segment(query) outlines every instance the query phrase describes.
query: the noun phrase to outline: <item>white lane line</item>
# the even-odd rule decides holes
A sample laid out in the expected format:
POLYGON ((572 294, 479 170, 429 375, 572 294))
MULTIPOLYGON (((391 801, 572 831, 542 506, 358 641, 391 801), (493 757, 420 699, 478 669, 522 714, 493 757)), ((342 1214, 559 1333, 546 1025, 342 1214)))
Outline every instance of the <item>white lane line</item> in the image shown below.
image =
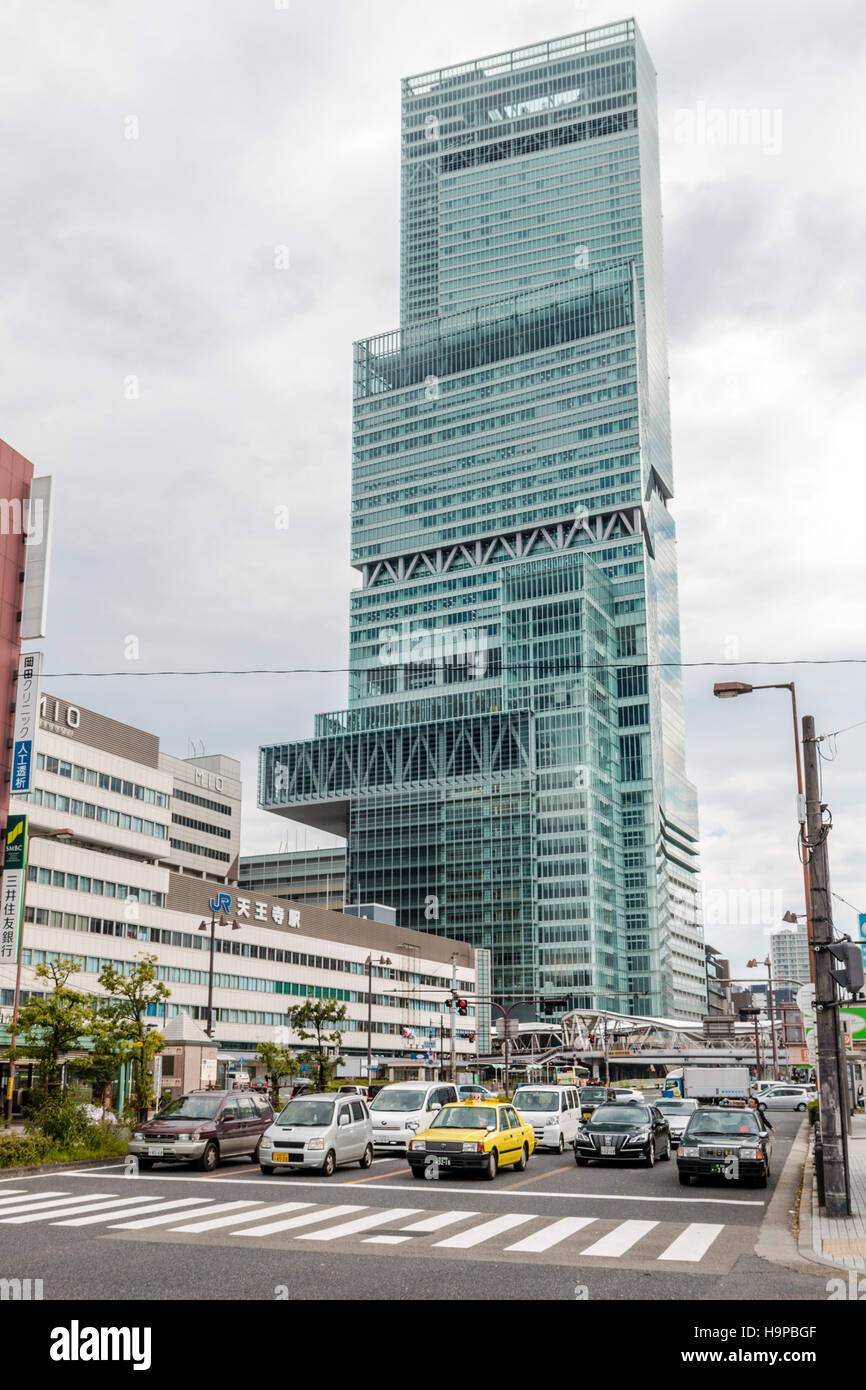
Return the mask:
POLYGON ((622 1223, 587 1249, 581 1252, 581 1256, 597 1256, 618 1257, 626 1252, 659 1223, 654 1221, 629 1220, 622 1223))
POLYGON ((434 1248, 447 1248, 464 1249, 471 1248, 507 1230, 538 1218, 532 1215, 506 1215, 482 1223, 467 1231, 435 1243, 434 1248))
MULTIPOLYGON (((72 1216, 101 1208, 105 1209, 125 1207, 129 1207, 129 1199, 115 1196, 101 1201, 91 1201, 74 1205, 63 1205, 55 1209, 44 1209, 24 1215, 0 1217, 0 1224, 25 1224, 43 1220, 52 1221, 59 1217, 72 1216)), ((153 1199, 143 1196, 137 1201, 142 1204, 153 1199)))
POLYGON ((318 1211, 269 1223, 262 1227, 254 1227, 233 1233, 236 1235, 243 1236, 259 1237, 315 1223, 351 1213, 365 1210, 364 1205, 342 1205, 331 1207, 318 1211))
POLYGON ((381 1208, 364 1216, 342 1223, 328 1229, 306 1234, 298 1238, 303 1240, 330 1241, 340 1237, 353 1235, 360 1231, 417 1214, 422 1208, 381 1208))
POLYGON ((39 1201, 46 1201, 50 1199, 62 1199, 75 1200, 69 1196, 71 1195, 58 1190, 51 1190, 43 1192, 38 1192, 31 1189, 29 1192, 24 1192, 14 1197, 10 1196, 0 1199, 0 1210, 5 1210, 13 1206, 21 1206, 24 1202, 34 1204, 39 1201))
MULTIPOLYGON (((460 1185, 449 1181, 442 1186, 451 1194, 471 1194, 476 1200, 481 1196, 511 1200, 523 1199, 553 1199, 628 1202, 641 1204, 657 1203, 690 1207, 696 1205, 766 1207, 766 1199, 741 1199, 689 1196, 673 1197, 631 1194, 617 1194, 593 1192, 567 1192, 535 1189, 516 1191, 504 1184, 500 1189, 492 1187, 480 1194, 478 1186, 460 1185)), ((216 1182, 220 1187, 231 1184, 264 1185, 273 1192, 275 1182, 285 1183, 288 1190, 303 1186, 313 1187, 330 1192, 343 1189, 352 1189, 359 1184, 357 1178, 346 1182, 311 1178, 306 1179, 286 1174, 281 1177, 246 1178, 221 1176, 217 1179, 166 1173, 146 1177, 140 1174, 128 1181, 145 1182, 216 1182)), ((79 1176, 91 1179, 103 1176, 116 1180, 119 1171, 112 1170, 83 1170, 79 1172, 63 1171, 64 1180, 79 1176)), ((366 1185, 366 1191, 383 1191, 398 1195, 415 1189, 376 1181, 366 1185)))
POLYGON ((505 1247, 507 1251, 522 1252, 539 1252, 548 1250, 577 1231, 593 1223, 596 1218, 582 1217, 566 1217, 551 1224, 513 1244, 505 1247))
POLYGON ((662 1260, 699 1261, 725 1228, 723 1224, 691 1223, 658 1258, 662 1260))
MULTIPOLYGON (((164 1211, 168 1208, 188 1207, 197 1203, 198 1199, 191 1198, 175 1199, 170 1201, 146 1199, 147 1205, 141 1206, 142 1199, 138 1198, 131 1204, 126 1204, 121 1208, 112 1210, 107 1214, 103 1212, 87 1216, 59 1221, 54 1224, 65 1226, 85 1226, 120 1217, 137 1215, 159 1211, 164 1211)), ((177 1219, 179 1213, 175 1211, 172 1218, 177 1219)))
POLYGON ((475 1211, 465 1211, 451 1210, 424 1219, 420 1221, 401 1228, 403 1230, 410 1232, 432 1232, 462 1220, 467 1220, 480 1214, 475 1211))
POLYGON ((260 1207, 256 1210, 246 1210, 228 1215, 220 1214, 216 1216, 207 1216, 204 1220, 172 1227, 173 1231, 192 1233, 217 1229, 250 1220, 273 1216, 290 1211, 295 1211, 307 1208, 312 1204, 304 1202, 291 1202, 280 1204, 260 1207))

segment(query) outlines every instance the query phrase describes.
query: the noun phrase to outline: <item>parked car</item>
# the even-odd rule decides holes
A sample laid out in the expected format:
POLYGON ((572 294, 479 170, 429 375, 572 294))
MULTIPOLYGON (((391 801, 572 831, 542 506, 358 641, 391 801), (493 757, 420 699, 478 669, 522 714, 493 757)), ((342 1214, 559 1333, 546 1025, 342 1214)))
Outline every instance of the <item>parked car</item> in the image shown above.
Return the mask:
POLYGON ((577 1086, 528 1083, 518 1086, 513 1095, 512 1103, 524 1122, 532 1126, 538 1147, 552 1148, 562 1154, 566 1143, 572 1144, 580 1121, 580 1105, 577 1086))
POLYGON ((770 1172, 772 1138, 762 1122, 759 1112, 752 1110, 729 1110, 718 1107, 699 1107, 690 1119, 677 1151, 677 1162, 680 1184, 689 1185, 694 1177, 723 1176, 732 1181, 744 1182, 752 1180, 760 1187, 766 1187, 770 1172))
POLYGON ((610 1087, 611 1091, 615 1093, 617 1100, 633 1102, 640 1104, 647 1104, 647 1098, 643 1092, 635 1088, 617 1087, 610 1087))
POLYGON ((170 1102, 151 1120, 136 1127, 128 1143, 128 1152, 137 1156, 139 1169, 151 1169, 156 1162, 175 1163, 192 1163, 206 1171, 214 1170, 222 1159, 248 1155, 257 1160, 260 1139, 273 1121, 274 1113, 267 1100, 253 1092, 240 1093, 236 1090, 190 1092, 170 1102))
POLYGON ((259 1153, 259 1165, 263 1174, 271 1175, 281 1168, 303 1167, 322 1171, 326 1177, 332 1176, 338 1166, 356 1162, 365 1170, 373 1163, 372 1123, 366 1102, 359 1097, 332 1093, 312 1093, 291 1099, 262 1137, 259 1153))
POLYGON ((668 1122, 672 1143, 677 1143, 685 1129, 692 1114, 698 1107, 698 1102, 693 1099, 677 1099, 663 1098, 655 1102, 655 1106, 668 1122))
POLYGON ((303 1080, 292 1084, 289 1090, 290 1099, 299 1095, 316 1093, 315 1083, 309 1080, 303 1080))
POLYGON ((373 1140, 375 1147, 406 1150, 410 1140, 430 1123, 433 1113, 443 1105, 459 1099, 455 1085, 447 1083, 401 1082, 387 1085, 380 1089, 370 1104, 370 1110, 373 1122, 373 1140))
POLYGON ((600 1105, 578 1130, 574 1142, 575 1163, 579 1166, 585 1166, 592 1160, 624 1162, 642 1159, 650 1167, 654 1166, 656 1159, 669 1160, 671 1155, 671 1136, 667 1120, 656 1107, 618 1100, 615 1104, 600 1105))
POLYGON ((817 1098, 817 1089, 798 1085, 785 1086, 780 1084, 765 1091, 757 1097, 760 1104, 768 1110, 805 1111, 809 1103, 817 1098))
POLYGON ((473 1171, 492 1181, 501 1167, 513 1165, 522 1172, 536 1144, 532 1126, 524 1122, 512 1105, 490 1101, 466 1100, 455 1104, 447 1104, 438 1110, 427 1128, 409 1140, 407 1156, 413 1178, 424 1179, 431 1164, 435 1165, 437 1176, 440 1170, 459 1172, 473 1171))
POLYGON ((369 1100, 368 1089, 362 1085, 350 1084, 345 1084, 338 1087, 337 1094, 342 1095, 355 1095, 363 1098, 366 1103, 369 1100))
POLYGON ((461 1100, 466 1099, 470 1099, 475 1096, 480 1096, 483 1098, 495 1099, 494 1093, 482 1085, 459 1084, 457 1087, 458 1094, 461 1100))

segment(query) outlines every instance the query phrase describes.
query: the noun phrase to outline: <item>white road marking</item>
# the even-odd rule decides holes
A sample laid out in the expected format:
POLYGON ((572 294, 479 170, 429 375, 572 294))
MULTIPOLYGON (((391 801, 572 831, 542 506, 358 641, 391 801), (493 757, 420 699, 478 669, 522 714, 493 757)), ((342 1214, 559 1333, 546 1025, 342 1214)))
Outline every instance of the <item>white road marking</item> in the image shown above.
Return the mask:
POLYGON ((724 1225, 714 1224, 691 1223, 658 1258, 664 1260, 699 1261, 724 1229, 724 1225))
MULTIPOLYGON (((111 1220, 117 1216, 136 1215, 158 1211, 163 1211, 169 1208, 187 1207, 196 1203, 197 1199, 190 1198, 182 1199, 151 1201, 142 1207, 140 1198, 135 1200, 134 1205, 126 1205, 121 1209, 112 1209, 110 1213, 111 1220)), ((100 1223, 106 1221, 106 1214, 101 1211, 96 1214, 59 1221, 55 1224, 63 1226, 85 1226, 100 1223)), ((174 1211, 173 1215, 176 1220, 178 1213, 174 1211)))
POLYGON ((387 1235, 379 1235, 377 1236, 364 1238, 363 1243, 371 1243, 391 1245, 400 1244, 405 1242, 411 1240, 411 1236, 387 1235))
POLYGON ((66 1195, 50 1199, 37 1198, 32 1195, 27 1198, 18 1198, 14 1204, 3 1208, 0 1212, 0 1221, 25 1212, 33 1212, 41 1210, 50 1211, 67 1208, 71 1211, 80 1208, 80 1204, 104 1199, 97 1199, 96 1195, 91 1193, 74 1196, 66 1195))
POLYGON ((581 1256, 598 1256, 617 1257, 625 1253, 645 1235, 660 1223, 654 1221, 629 1220, 622 1223, 587 1249, 581 1252, 581 1256))
POLYGON ((202 1220, 172 1227, 172 1231, 191 1233, 211 1230, 263 1217, 275 1216, 282 1213, 309 1208, 310 1203, 298 1202, 290 1202, 282 1204, 261 1207, 256 1210, 246 1210, 228 1215, 209 1216, 202 1220))
MULTIPOLYGON (((23 1194, 28 1190, 24 1189, 7 1188, 4 1186, 0 1186, 0 1193, 6 1194, 0 1199, 3 1202, 10 1200, 13 1194, 23 1194)), ((59 1193, 51 1193, 48 1195, 63 1195, 59 1193)))
POLYGON ((432 1232, 462 1220, 467 1220, 480 1214, 475 1211, 466 1211, 452 1210, 429 1217, 400 1229, 411 1232, 432 1232))
POLYGON ((508 1215, 495 1218, 442 1241, 436 1242, 434 1248, 446 1248, 465 1249, 473 1247, 504 1231, 538 1218, 531 1215, 508 1215))
MULTIPOLYGON (((99 1201, 80 1201, 75 1205, 66 1204, 54 1209, 43 1209, 22 1215, 0 1217, 0 1224, 25 1224, 43 1220, 54 1220, 59 1217, 71 1216, 101 1208, 106 1209, 113 1208, 128 1207, 130 1199, 115 1196, 110 1198, 104 1198, 99 1201)), ((142 1204, 153 1199, 143 1195, 137 1200, 142 1204)))
POLYGON ((240 1236, 259 1237, 323 1221, 334 1217, 365 1210, 364 1205, 342 1205, 327 1208, 319 1211, 268 1223, 262 1227, 255 1227, 233 1233, 240 1236))
POLYGON ((57 1190, 51 1190, 43 1192, 36 1192, 32 1189, 28 1192, 23 1192, 15 1196, 3 1197, 0 1201, 0 1210, 4 1210, 12 1206, 20 1206, 23 1202, 32 1203, 54 1199, 62 1198, 73 1200, 68 1193, 57 1190))
MULTIPOLYGON (((109 1226, 109 1229, 126 1230, 144 1229, 160 1225, 169 1224, 178 1220, 178 1211, 171 1211, 164 1215, 146 1217, 142 1219, 109 1226)), ((202 1199, 199 1210, 216 1210, 211 1199, 202 1199)), ((225 1210, 234 1206, 248 1206, 253 1204, 248 1202, 227 1203, 221 1208, 225 1210)))
POLYGON ((416 1214, 421 1208, 382 1208, 366 1215, 340 1224, 334 1227, 303 1235, 298 1238, 304 1240, 329 1241, 344 1236, 351 1236, 362 1230, 416 1214))
POLYGON ((577 1231, 594 1222, 597 1218, 581 1217, 568 1217, 558 1220, 514 1244, 507 1246, 506 1250, 517 1252, 539 1252, 548 1250, 577 1231))

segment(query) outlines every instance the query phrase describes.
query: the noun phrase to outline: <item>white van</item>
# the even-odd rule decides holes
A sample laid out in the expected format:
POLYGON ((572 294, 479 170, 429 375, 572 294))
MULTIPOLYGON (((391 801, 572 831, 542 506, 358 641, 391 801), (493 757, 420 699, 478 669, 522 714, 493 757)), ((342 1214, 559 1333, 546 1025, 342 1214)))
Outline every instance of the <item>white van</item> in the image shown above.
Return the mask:
POLYGON ((538 1147, 551 1148, 562 1154, 566 1144, 572 1145, 580 1120, 580 1110, 578 1088, 573 1085, 557 1085, 541 1083, 524 1083, 513 1093, 512 1104, 523 1121, 533 1127, 538 1147))
POLYGON ((445 1104, 460 1101, 456 1086, 450 1083, 431 1083, 407 1081, 389 1084, 379 1090, 369 1106, 373 1124, 373 1141, 376 1148, 406 1149, 410 1140, 419 1132, 429 1126, 434 1114, 445 1104))

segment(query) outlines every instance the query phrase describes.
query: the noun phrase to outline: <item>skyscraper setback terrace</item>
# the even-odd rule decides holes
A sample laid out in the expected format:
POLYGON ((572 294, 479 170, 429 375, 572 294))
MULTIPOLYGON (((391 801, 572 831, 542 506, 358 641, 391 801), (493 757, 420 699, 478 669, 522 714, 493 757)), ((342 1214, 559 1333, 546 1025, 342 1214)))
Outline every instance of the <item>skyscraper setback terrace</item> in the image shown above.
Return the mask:
POLYGON ((351 600, 349 710, 317 717, 315 738, 261 749, 258 802, 270 810, 347 836, 347 901, 390 903, 403 926, 455 936, 491 951, 495 995, 547 994, 575 1007, 604 1007, 685 1018, 705 1013, 705 977, 698 880, 696 797, 685 775, 671 461, 654 71, 638 30, 630 21, 403 82, 401 327, 355 344, 352 560, 362 580, 351 600), (469 632, 484 634, 484 661, 455 658, 469 632))

